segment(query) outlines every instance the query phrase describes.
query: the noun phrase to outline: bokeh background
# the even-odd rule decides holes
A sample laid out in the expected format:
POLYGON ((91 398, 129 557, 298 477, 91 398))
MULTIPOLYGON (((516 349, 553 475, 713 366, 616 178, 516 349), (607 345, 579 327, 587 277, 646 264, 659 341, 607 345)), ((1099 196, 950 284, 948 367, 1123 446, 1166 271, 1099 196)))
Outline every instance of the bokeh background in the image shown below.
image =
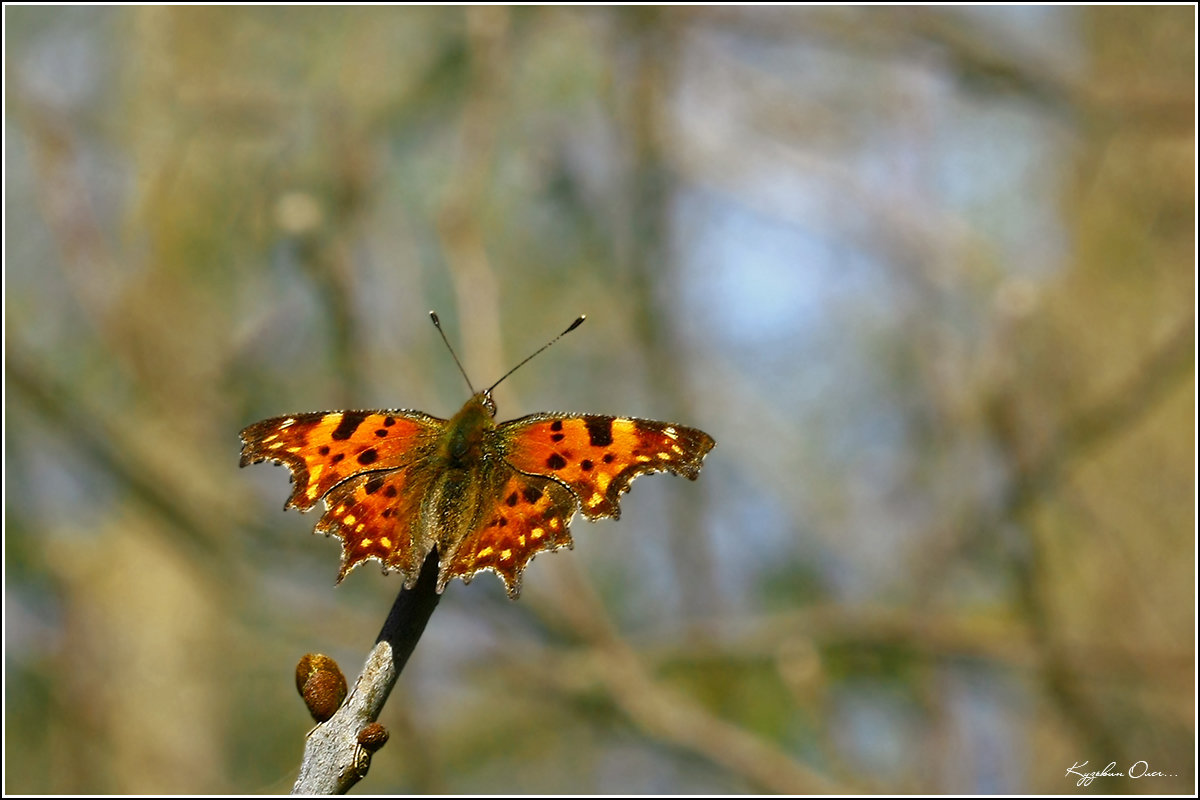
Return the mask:
POLYGON ((263 416, 335 408, 414 408, 449 417, 468 395, 426 312, 437 308, 476 385, 489 383, 583 312, 589 321, 496 390, 502 420, 548 409, 636 415, 700 426, 718 441, 697 484, 662 475, 638 480, 618 522, 575 523, 575 551, 537 557, 514 604, 491 573, 451 585, 381 718, 393 735, 356 791, 388 793, 1195 792, 1195 8, 5 8, 5 791, 27 793, 240 793, 290 790, 310 722, 292 683, 299 655, 325 651, 355 676, 401 583, 368 564, 335 589, 339 543, 310 533, 317 516, 281 512, 288 472, 271 464, 238 470, 238 430, 263 416), (1081 790, 1066 768, 1112 763, 1166 773, 1157 779, 1103 778, 1081 790))

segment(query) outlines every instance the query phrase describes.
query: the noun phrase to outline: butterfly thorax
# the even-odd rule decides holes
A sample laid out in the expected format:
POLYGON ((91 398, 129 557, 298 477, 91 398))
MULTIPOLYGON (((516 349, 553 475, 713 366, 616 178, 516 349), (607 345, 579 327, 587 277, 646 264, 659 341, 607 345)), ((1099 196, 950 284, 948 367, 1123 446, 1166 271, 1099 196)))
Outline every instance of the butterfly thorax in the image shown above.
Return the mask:
POLYGON ((480 463, 483 458, 486 433, 496 427, 494 419, 495 405, 487 391, 475 394, 447 424, 440 443, 439 453, 444 464, 449 469, 468 469, 480 463))

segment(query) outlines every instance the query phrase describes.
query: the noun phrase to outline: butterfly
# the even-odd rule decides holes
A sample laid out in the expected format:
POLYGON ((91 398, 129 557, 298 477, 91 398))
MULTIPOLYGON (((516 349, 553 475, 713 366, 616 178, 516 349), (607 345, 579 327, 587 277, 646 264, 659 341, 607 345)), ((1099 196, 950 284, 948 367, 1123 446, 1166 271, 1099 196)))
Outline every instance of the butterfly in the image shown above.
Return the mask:
MULTIPOLYGON (((257 422, 241 430, 241 466, 270 460, 289 467, 294 488, 284 507, 307 511, 323 500, 326 509, 314 530, 342 539, 342 559, 338 583, 357 565, 372 558, 403 574, 406 588, 414 586, 425 558, 436 546, 439 562, 438 593, 456 576, 468 584, 477 572, 490 569, 500 576, 511 599, 519 596, 523 570, 536 553, 573 547, 569 524, 578 511, 590 521, 620 517, 619 498, 639 475, 664 471, 695 480, 715 440, 703 431, 677 424, 625 417, 571 413, 538 413, 498 424, 492 393, 499 381, 486 390, 476 392, 449 421, 412 410, 331 411, 279 416, 257 422)), ((584 321, 583 317, 507 373, 503 379, 584 321)), ((441 333, 437 314, 430 314, 441 333)))

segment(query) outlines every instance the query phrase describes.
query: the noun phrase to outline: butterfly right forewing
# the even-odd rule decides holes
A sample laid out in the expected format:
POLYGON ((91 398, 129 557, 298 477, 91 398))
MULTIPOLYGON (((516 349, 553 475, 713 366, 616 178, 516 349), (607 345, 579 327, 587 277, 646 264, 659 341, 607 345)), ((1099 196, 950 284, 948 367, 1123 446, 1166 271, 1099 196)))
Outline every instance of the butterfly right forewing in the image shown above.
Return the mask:
POLYGON ((581 512, 591 520, 620 516, 619 499, 635 478, 643 474, 666 471, 694 480, 698 475, 704 458, 714 445, 713 439, 703 431, 678 424, 634 418, 564 413, 541 413, 505 423, 499 427, 507 462, 519 471, 549 477, 565 485, 579 498, 581 512))

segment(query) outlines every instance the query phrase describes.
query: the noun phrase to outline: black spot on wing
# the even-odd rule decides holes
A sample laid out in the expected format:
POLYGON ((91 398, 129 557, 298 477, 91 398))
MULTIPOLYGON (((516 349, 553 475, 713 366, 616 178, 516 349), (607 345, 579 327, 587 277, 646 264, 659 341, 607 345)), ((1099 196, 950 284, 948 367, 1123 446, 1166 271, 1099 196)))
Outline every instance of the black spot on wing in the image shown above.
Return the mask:
POLYGON ((350 411, 343 412, 338 427, 331 433, 331 438, 335 440, 344 440, 349 439, 366 418, 369 413, 362 411, 350 411))
POLYGON ((585 424, 589 437, 591 445, 595 447, 607 447, 613 443, 612 431, 613 419, 604 417, 595 417, 586 419, 585 424))

